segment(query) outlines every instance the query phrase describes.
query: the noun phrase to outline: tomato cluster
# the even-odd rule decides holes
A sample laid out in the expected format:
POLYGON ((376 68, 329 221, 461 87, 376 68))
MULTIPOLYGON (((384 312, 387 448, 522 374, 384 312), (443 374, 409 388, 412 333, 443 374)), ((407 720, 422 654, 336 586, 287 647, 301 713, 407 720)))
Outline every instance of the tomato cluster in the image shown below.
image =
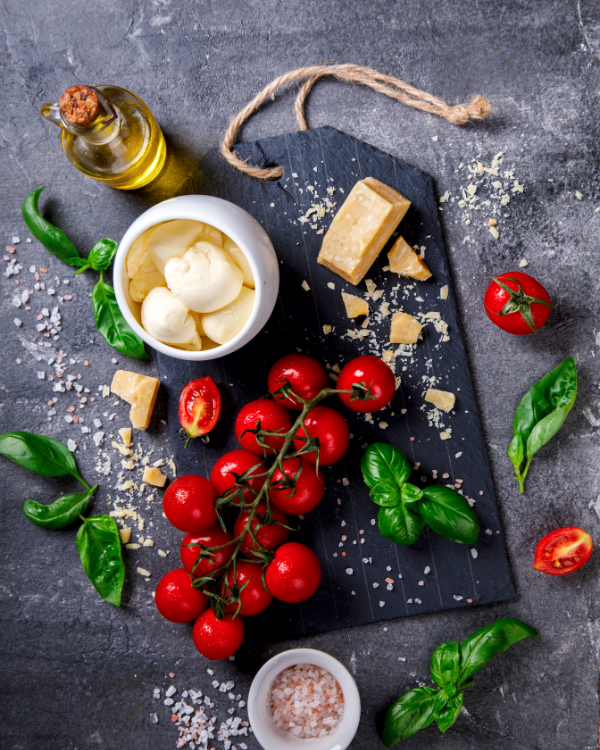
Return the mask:
MULTIPOLYGON (((209 480, 196 474, 179 477, 164 491, 163 512, 176 529, 185 532, 180 549, 182 567, 169 572, 160 580, 154 596, 158 610, 168 620, 178 623, 195 621, 192 638, 198 650, 209 659, 229 658, 240 646, 244 638, 243 618, 264 612, 274 598, 296 604, 310 598, 318 588, 322 570, 316 554, 304 544, 289 541, 288 515, 303 515, 316 507, 325 493, 325 481, 321 468, 342 459, 349 445, 349 429, 345 419, 335 410, 319 402, 336 392, 344 404, 356 412, 374 411, 388 405, 395 391, 395 378, 390 368, 378 358, 366 356, 354 359, 340 371, 337 388, 328 388, 327 372, 319 362, 301 353, 282 357, 269 371, 268 386, 273 399, 263 398, 247 403, 236 417, 234 431, 241 448, 227 452, 214 463, 209 480), (240 511, 233 525, 233 535, 226 529, 219 511, 226 504, 240 511)), ((191 423, 187 435, 197 435, 215 424, 216 387, 208 377, 186 386, 181 397, 190 405, 184 415, 191 423), (203 426, 202 415, 210 417, 203 426)))

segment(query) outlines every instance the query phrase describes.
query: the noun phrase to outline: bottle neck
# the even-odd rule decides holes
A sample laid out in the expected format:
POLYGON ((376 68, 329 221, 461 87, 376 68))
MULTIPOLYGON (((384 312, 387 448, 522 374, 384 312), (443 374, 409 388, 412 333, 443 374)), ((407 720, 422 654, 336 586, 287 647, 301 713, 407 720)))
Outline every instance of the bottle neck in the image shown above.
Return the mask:
POLYGON ((76 124, 68 120, 61 111, 59 104, 44 104, 41 109, 42 116, 76 136, 98 145, 109 142, 118 134, 121 116, 119 110, 95 88, 89 87, 93 89, 98 99, 98 113, 92 121, 85 125, 76 124))

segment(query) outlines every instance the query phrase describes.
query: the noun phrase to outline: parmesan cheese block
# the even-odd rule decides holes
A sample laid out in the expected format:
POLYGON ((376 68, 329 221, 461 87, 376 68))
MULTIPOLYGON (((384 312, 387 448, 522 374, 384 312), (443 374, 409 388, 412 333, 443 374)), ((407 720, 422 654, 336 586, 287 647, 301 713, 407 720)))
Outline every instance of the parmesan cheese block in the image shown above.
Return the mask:
POLYGON ((456 398, 454 393, 431 388, 427 390, 425 397, 425 401, 431 403, 440 410, 447 412, 451 411, 454 407, 456 398))
POLYGON ((353 318, 368 314, 369 309, 368 304, 365 300, 357 296, 342 292, 342 298, 345 306, 347 318, 353 318))
POLYGON ((167 478, 158 468, 146 466, 143 474, 142 481, 147 484, 154 486, 161 487, 161 489, 165 485, 167 478))
POLYGON ((410 206, 410 202, 396 191, 375 179, 368 177, 356 183, 335 217, 324 238, 317 261, 353 285, 357 285, 364 277, 410 206))
POLYGON ((115 372, 111 386, 111 391, 131 405, 130 416, 132 426, 137 429, 146 429, 149 425, 160 383, 158 379, 129 371, 119 370, 115 372))
POLYGON ((428 267, 420 257, 401 236, 399 237, 388 254, 390 270, 395 273, 401 275, 419 280, 425 280, 431 277, 432 275, 428 267))
POLYGON ((422 328, 422 326, 412 315, 402 312, 395 312, 392 317, 390 339, 390 343, 407 344, 413 344, 417 342, 422 328))

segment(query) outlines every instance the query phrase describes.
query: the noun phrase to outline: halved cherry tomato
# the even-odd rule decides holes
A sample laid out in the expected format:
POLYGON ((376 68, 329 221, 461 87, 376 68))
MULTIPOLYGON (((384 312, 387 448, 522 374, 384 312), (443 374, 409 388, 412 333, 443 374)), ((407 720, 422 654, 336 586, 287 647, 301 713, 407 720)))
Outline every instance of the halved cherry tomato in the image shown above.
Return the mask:
POLYGON ((368 391, 359 393, 360 395, 353 399, 352 394, 346 393, 338 394, 341 401, 350 409, 359 413, 370 413, 381 409, 388 405, 392 399, 396 388, 395 377, 390 367, 378 357, 368 355, 355 358, 346 364, 342 369, 336 383, 337 390, 352 391, 355 384, 364 386, 368 391))
MULTIPOLYGON (((322 364, 312 357, 303 354, 298 353, 287 355, 278 360, 272 367, 268 375, 268 387, 270 392, 274 394, 287 382, 298 396, 306 401, 313 399, 322 390, 327 387, 328 380, 326 371, 322 364)), ((278 394, 274 397, 286 408, 297 411, 302 411, 303 404, 293 397, 278 394)))
POLYGON ((541 539, 536 548, 534 565, 535 569, 550 575, 564 575, 572 572, 583 566, 589 560, 593 546, 593 541, 590 535, 579 527, 564 527, 553 531, 541 539))
MULTIPOLYGON (((289 535, 289 530, 284 527, 288 525, 287 516, 275 507, 271 508, 273 522, 268 524, 264 522, 267 506, 266 502, 260 502, 257 507, 255 515, 250 525, 259 545, 268 550, 273 550, 287 542, 289 535)), ((234 524, 234 534, 236 538, 242 533, 246 525, 250 512, 246 511, 240 514, 234 524)), ((249 531, 242 541, 242 549, 252 558, 253 552, 257 547, 249 531)))
POLYGON ((536 331, 544 325, 548 318, 552 307, 550 297, 545 288, 534 278, 524 272, 511 272, 502 274, 494 278, 487 288, 484 299, 484 306, 489 318, 501 329, 515 335, 527 335, 536 331))
MULTIPOLYGON (((332 464, 342 458, 349 445, 349 428, 344 418, 335 410, 326 406, 317 406, 309 412, 304 421, 304 428, 300 427, 296 433, 293 442, 296 450, 300 450, 307 442, 305 431, 312 438, 318 438, 319 446, 319 464, 324 466, 332 464)), ((311 463, 316 465, 317 457, 316 449, 303 455, 302 458, 311 463)))
POLYGON ((248 486, 243 488, 243 496, 246 503, 252 503, 266 480, 264 476, 254 476, 267 472, 264 464, 256 454, 242 449, 236 449, 226 453, 216 461, 211 472, 210 480, 220 496, 226 494, 233 499, 234 504, 239 505, 239 488, 235 486, 236 479, 235 475, 243 475, 249 472, 246 479, 248 486))
POLYGON ((282 472, 278 468, 274 473, 269 490, 269 496, 272 503, 283 512, 293 515, 297 515, 306 513, 313 509, 321 500, 325 491, 325 482, 322 471, 317 474, 314 464, 299 457, 295 457, 282 460, 283 472, 289 480, 295 480, 294 486, 289 487, 284 484, 282 472))
POLYGON ((189 382, 182 390, 179 402, 179 419, 183 429, 187 435, 186 447, 190 439, 207 434, 213 429, 219 417, 221 410, 221 397, 218 389, 213 380, 209 376, 189 382))
POLYGON ((244 449, 258 455, 263 455, 265 449, 256 441, 256 435, 248 431, 256 429, 259 423, 262 430, 281 433, 281 438, 277 435, 266 436, 264 441, 267 446, 266 454, 272 454, 282 449, 285 439, 285 435, 292 427, 291 417, 284 407, 274 401, 266 399, 258 399, 247 404, 241 409, 236 419, 234 429, 236 437, 244 449))

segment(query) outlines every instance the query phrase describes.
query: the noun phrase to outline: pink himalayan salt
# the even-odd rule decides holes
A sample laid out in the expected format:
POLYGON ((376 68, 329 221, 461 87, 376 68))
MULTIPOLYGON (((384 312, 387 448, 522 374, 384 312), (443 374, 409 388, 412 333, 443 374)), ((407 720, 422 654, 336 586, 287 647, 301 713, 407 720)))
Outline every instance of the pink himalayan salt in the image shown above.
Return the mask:
POLYGON ((275 679, 271 687, 270 706, 276 726, 290 732, 298 738, 322 738, 328 736, 338 725, 343 715, 344 707, 344 695, 337 680, 326 670, 318 666, 307 664, 299 664, 284 670, 275 679))

